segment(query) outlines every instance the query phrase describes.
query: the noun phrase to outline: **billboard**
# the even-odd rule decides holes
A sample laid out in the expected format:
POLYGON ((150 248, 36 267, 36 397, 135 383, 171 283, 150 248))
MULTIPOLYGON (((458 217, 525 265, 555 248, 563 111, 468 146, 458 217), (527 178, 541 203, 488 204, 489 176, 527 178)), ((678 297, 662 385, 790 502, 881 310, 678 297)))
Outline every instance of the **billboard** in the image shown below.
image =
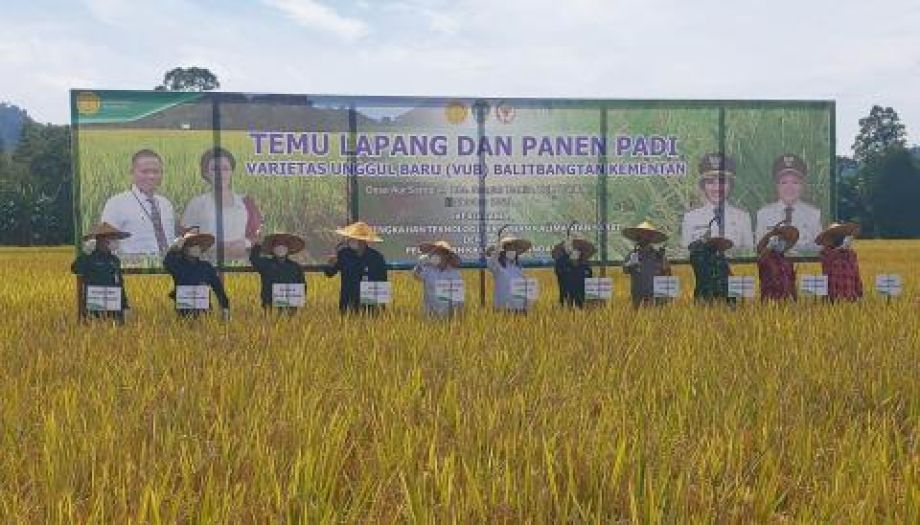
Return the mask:
POLYGON ((126 267, 159 269, 164 246, 183 228, 195 226, 218 237, 217 247, 209 256, 223 268, 246 267, 255 233, 289 232, 305 237, 307 248, 299 255, 301 264, 321 266, 340 240, 333 230, 357 219, 373 225, 384 240, 380 249, 393 268, 413 265, 420 242, 448 239, 469 267, 483 266, 483 252, 501 230, 531 239, 535 248, 522 259, 533 265, 551 264, 550 251, 570 231, 596 243, 598 264, 617 264, 633 248, 619 230, 649 220, 670 235, 666 248, 674 260, 687 256, 687 245, 707 230, 734 240, 731 258, 753 257, 757 239, 778 222, 789 221, 803 232, 796 255, 815 255, 814 236, 833 219, 834 104, 826 101, 678 101, 382 97, 85 90, 71 91, 74 138, 75 208, 78 233, 103 220, 133 234, 116 248, 126 267))

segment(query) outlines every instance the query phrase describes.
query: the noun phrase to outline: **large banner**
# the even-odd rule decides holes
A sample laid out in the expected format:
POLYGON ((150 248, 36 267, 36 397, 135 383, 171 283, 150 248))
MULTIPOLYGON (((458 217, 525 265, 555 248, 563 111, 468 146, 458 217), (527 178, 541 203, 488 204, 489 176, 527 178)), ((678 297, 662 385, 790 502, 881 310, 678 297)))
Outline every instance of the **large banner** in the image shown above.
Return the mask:
POLYGON ((774 225, 786 220, 802 232, 796 255, 815 255, 814 237, 833 219, 834 104, 823 101, 658 101, 372 97, 76 90, 71 92, 78 230, 86 231, 101 220, 133 234, 116 248, 126 267, 159 268, 164 248, 183 228, 196 227, 219 238, 209 257, 225 268, 248 265, 248 251, 257 233, 291 232, 306 238, 307 249, 298 256, 305 265, 322 265, 341 240, 333 230, 357 219, 371 224, 384 239, 380 251, 395 268, 414 264, 419 243, 443 238, 458 248, 465 266, 482 266, 483 251, 501 231, 532 239, 535 248, 522 259, 532 264, 550 264, 550 250, 569 233, 596 243, 598 264, 619 263, 632 247, 619 230, 648 220, 669 234, 667 249, 674 260, 687 256, 687 245, 707 231, 733 240, 732 258, 752 257, 758 241, 774 225))

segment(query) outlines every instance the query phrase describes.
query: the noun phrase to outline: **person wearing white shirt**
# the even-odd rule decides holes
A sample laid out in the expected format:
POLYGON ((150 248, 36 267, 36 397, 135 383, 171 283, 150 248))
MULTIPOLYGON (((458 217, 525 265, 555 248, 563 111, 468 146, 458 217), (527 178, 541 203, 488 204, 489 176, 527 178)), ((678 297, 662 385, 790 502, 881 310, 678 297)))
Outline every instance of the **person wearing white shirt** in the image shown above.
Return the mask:
POLYGON ((514 298, 512 294, 512 283, 514 279, 522 279, 526 277, 522 267, 519 262, 519 255, 530 249, 532 243, 525 239, 521 239, 511 236, 501 238, 498 247, 489 247, 486 252, 487 258, 487 266, 494 278, 493 302, 495 309, 514 311, 526 311, 529 306, 528 301, 514 298))
POLYGON ((464 305, 463 301, 444 300, 437 295, 438 281, 457 281, 462 280, 459 270, 460 259, 447 241, 438 241, 434 243, 423 243, 419 248, 422 254, 413 272, 413 276, 424 284, 423 309, 429 315, 441 317, 452 315, 462 309, 464 305))
POLYGON ((807 165, 801 157, 793 154, 783 154, 776 159, 773 166, 773 175, 779 200, 763 207, 756 213, 756 237, 761 238, 779 224, 791 225, 799 229, 801 241, 792 252, 817 252, 820 248, 813 240, 823 231, 820 209, 801 200, 805 187, 805 180, 807 176, 807 165))
POLYGON ((686 212, 683 218, 681 234, 681 246, 685 248, 708 232, 713 228, 722 237, 731 240, 735 250, 751 250, 754 246, 753 230, 750 216, 748 212, 728 204, 727 199, 733 189, 735 181, 736 164, 732 158, 716 153, 710 153, 703 156, 699 165, 699 191, 705 202, 701 207, 686 212))
POLYGON ((199 232, 212 235, 220 238, 225 258, 229 260, 241 261, 247 258, 247 251, 251 246, 249 239, 261 228, 263 220, 261 214, 252 199, 232 191, 232 174, 236 164, 234 157, 227 151, 221 148, 206 150, 201 159, 201 176, 212 187, 212 191, 197 196, 191 199, 185 209, 180 222, 184 229, 197 227, 199 232), (217 199, 221 199, 222 235, 218 236, 217 227, 217 199))
POLYGON ((156 193, 163 179, 162 160, 157 153, 149 149, 141 149, 132 156, 132 185, 129 190, 110 197, 106 202, 102 212, 101 221, 109 224, 119 230, 131 235, 113 246, 113 251, 128 264, 144 257, 151 257, 157 260, 165 253, 169 246, 169 242, 177 233, 173 206, 167 198, 156 193))

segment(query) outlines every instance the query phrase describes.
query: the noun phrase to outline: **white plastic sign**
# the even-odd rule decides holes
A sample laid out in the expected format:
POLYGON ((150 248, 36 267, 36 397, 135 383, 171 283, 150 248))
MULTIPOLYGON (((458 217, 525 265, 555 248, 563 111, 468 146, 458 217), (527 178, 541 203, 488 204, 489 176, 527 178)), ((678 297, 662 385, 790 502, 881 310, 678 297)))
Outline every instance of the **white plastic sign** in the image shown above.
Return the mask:
POLYGON ((206 285, 178 285, 176 288, 176 308, 180 310, 206 310, 210 308, 210 288, 206 285))
POLYGON ((584 282, 585 286, 585 300, 609 300, 612 298, 613 290, 613 282, 612 278, 606 277, 604 278, 585 278, 584 282))
POLYGON ((902 291, 902 279, 900 275, 896 274, 880 274, 876 276, 876 290, 878 294, 888 297, 896 297, 901 295, 902 291))
POLYGON ((529 303, 533 303, 537 298, 539 293, 538 282, 536 278, 515 278, 511 280, 511 289, 512 301, 515 306, 522 307, 526 307, 529 303))
POLYGON ((373 306, 389 304, 391 301, 391 283, 386 281, 362 281, 360 285, 360 304, 364 305, 373 306))
POLYGON ((679 277, 675 276, 655 276, 653 282, 653 293, 655 298, 667 298, 672 299, 678 297, 680 293, 680 284, 679 277))
POLYGON ((728 276, 728 296, 735 298, 754 298, 755 294, 755 282, 753 276, 728 276))
POLYGON ((461 279, 439 279, 435 281, 435 297, 441 303, 449 305, 462 305, 465 300, 465 292, 464 281, 461 279))
POLYGON ((800 289, 803 294, 819 297, 824 297, 828 295, 828 280, 826 275, 803 275, 801 281, 800 289))
POLYGON ((274 307, 285 307, 300 308, 305 305, 305 296, 306 292, 305 285, 301 283, 276 283, 272 285, 272 303, 274 307))
POLYGON ((98 312, 122 311, 122 291, 121 287, 113 286, 86 286, 86 307, 87 311, 98 312))

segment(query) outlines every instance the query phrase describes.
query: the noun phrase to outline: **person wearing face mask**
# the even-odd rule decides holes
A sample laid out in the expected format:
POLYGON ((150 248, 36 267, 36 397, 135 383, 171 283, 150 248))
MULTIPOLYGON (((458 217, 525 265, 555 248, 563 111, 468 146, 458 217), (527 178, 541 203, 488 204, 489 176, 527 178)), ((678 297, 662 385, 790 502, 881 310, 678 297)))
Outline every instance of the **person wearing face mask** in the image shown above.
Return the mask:
POLYGON ((761 301, 782 301, 797 298, 796 281, 796 274, 793 263, 784 254, 797 243, 799 236, 799 231, 796 227, 789 225, 777 225, 764 236, 758 244, 757 249, 759 255, 757 264, 759 273, 761 301))
MULTIPOLYGON (((164 266, 173 279, 175 286, 194 286, 205 285, 209 286, 216 296, 221 309, 221 315, 224 320, 229 320, 229 301, 223 284, 216 270, 209 262, 202 259, 202 255, 214 244, 214 236, 208 234, 187 232, 173 241, 164 259, 164 266)), ((184 310, 176 309, 181 317, 195 317, 203 312, 196 310, 184 310)), ((170 295, 175 298, 175 289, 170 295)))
POLYGON ((623 236, 635 243, 635 247, 625 259, 623 265, 623 271, 630 276, 630 285, 632 303, 636 307, 647 304, 655 304, 654 289, 654 277, 659 276, 671 276, 670 264, 666 256, 664 247, 656 249, 653 245, 667 242, 668 236, 647 220, 635 227, 623 229, 623 236))
POLYGON ((486 250, 487 266, 494 278, 493 302, 496 309, 510 311, 525 312, 528 307, 527 301, 521 301, 512 296, 512 280, 526 278, 522 267, 519 261, 519 256, 529 250, 533 244, 528 240, 511 236, 501 238, 497 246, 491 246, 486 250))
POLYGON ((816 237, 815 244, 822 246, 820 257, 823 273, 828 279, 828 298, 832 301, 855 301, 863 297, 863 289, 856 252, 852 247, 853 240, 859 231, 858 225, 851 223, 834 223, 816 237))
MULTIPOLYGON (((284 233, 273 234, 265 237, 264 242, 259 242, 259 231, 250 238, 252 245, 250 253, 250 262, 254 269, 259 273, 261 281, 261 290, 260 297, 263 308, 270 309, 273 304, 273 284, 305 284, 305 278, 303 268, 288 257, 303 250, 306 242, 298 236, 284 233), (262 255, 263 247, 271 255, 267 257, 262 255)), ((296 312, 296 308, 283 307, 290 313, 296 312)))
POLYGON ((86 298, 86 287, 91 286, 117 287, 121 289, 121 311, 98 311, 86 312, 84 305, 85 300, 81 302, 81 316, 91 316, 95 318, 115 319, 119 322, 123 322, 129 310, 128 299, 124 288, 120 260, 111 250, 110 242, 114 240, 121 240, 129 237, 130 233, 118 230, 107 223, 103 222, 82 238, 83 243, 82 252, 71 265, 71 272, 81 278, 81 297, 86 298))
POLYGON ((688 247, 690 251, 689 259, 694 272, 695 280, 694 298, 699 301, 712 302, 716 300, 723 300, 734 304, 734 298, 728 298, 728 279, 731 274, 731 270, 724 252, 732 248, 733 243, 730 239, 719 236, 713 236, 710 230, 706 230, 700 238, 692 242, 688 247))
POLYGON ((462 280, 459 270, 461 260, 448 242, 442 240, 432 243, 423 243, 418 247, 422 254, 413 272, 414 278, 422 282, 424 287, 424 301, 423 305, 425 313, 429 315, 442 317, 452 315, 463 307, 463 302, 455 305, 438 300, 436 293, 436 288, 438 280, 462 280))
POLYGON ((558 244, 552 249, 551 254, 554 261, 554 269, 559 289, 559 301, 562 306, 575 306, 582 309, 585 304, 585 279, 593 277, 593 271, 587 262, 596 250, 593 244, 584 239, 575 237, 558 244))
POLYGON ((340 244, 335 255, 331 256, 328 261, 328 266, 323 270, 326 276, 331 277, 340 272, 341 280, 339 307, 342 313, 360 311, 371 312, 378 308, 373 306, 361 306, 360 301, 360 287, 362 281, 382 282, 387 280, 387 272, 386 261, 380 252, 370 247, 367 243, 378 243, 383 241, 370 226, 360 221, 342 228, 337 229, 336 233, 345 238, 344 244, 340 244))

